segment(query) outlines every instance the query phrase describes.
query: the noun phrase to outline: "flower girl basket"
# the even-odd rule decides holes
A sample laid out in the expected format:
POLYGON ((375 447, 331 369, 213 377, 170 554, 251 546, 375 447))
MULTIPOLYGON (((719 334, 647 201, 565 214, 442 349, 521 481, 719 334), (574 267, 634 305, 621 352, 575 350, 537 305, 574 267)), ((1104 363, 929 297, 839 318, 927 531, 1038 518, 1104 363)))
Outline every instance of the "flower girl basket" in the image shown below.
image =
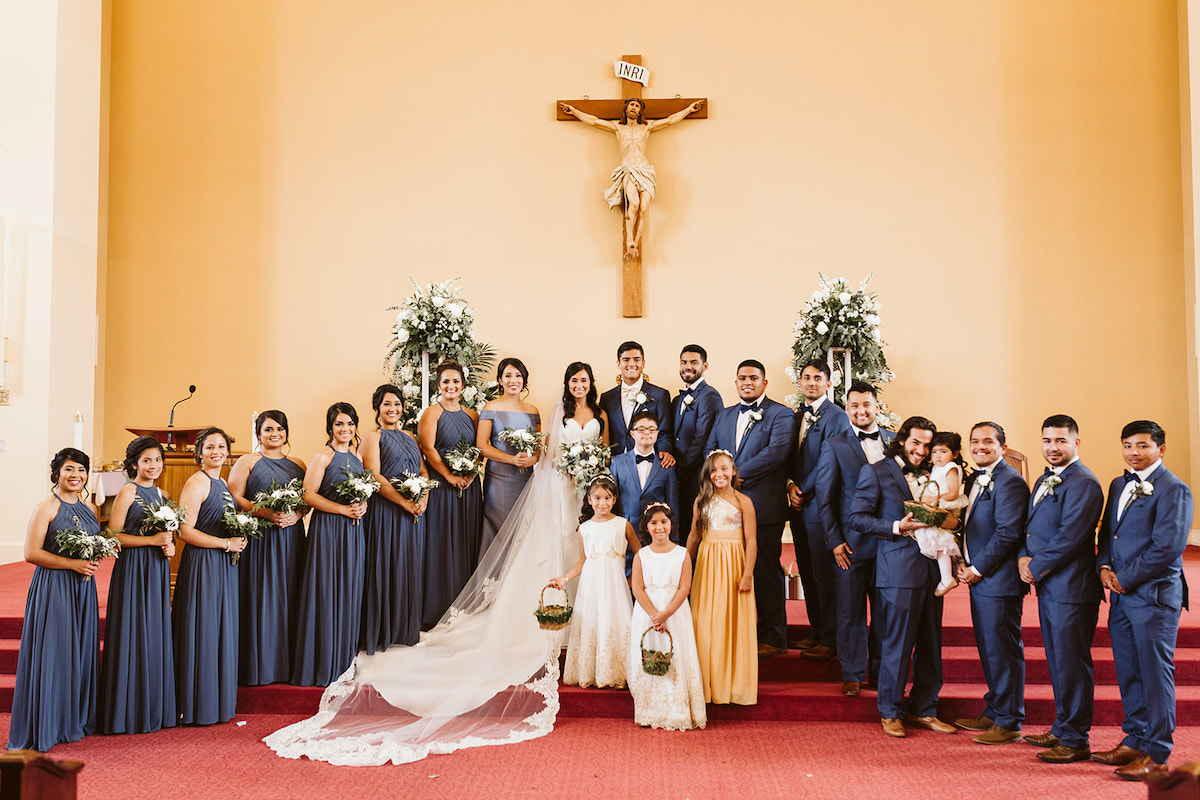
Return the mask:
MULTIPOLYGON (((949 510, 938 507, 935 500, 933 505, 920 501, 904 501, 904 510, 912 515, 915 520, 929 527, 940 528, 947 530, 952 530, 958 526, 958 515, 949 510)), ((921 488, 918 496, 922 498, 926 497, 926 491, 931 485, 937 489, 935 498, 941 495, 940 486, 936 480, 931 480, 921 488)))
POLYGON ((642 634, 640 646, 642 657, 642 668, 645 673, 656 676, 664 676, 669 669, 673 656, 673 638, 668 630, 661 631, 668 636, 668 651, 664 652, 655 650, 648 650, 645 645, 645 638, 654 628, 650 627, 642 634))
POLYGON ((564 605, 545 605, 545 591, 553 587, 553 583, 543 588, 538 608, 534 612, 540 628, 544 630, 555 631, 561 630, 569 624, 573 609, 569 604, 565 590, 560 589, 564 596, 564 605))

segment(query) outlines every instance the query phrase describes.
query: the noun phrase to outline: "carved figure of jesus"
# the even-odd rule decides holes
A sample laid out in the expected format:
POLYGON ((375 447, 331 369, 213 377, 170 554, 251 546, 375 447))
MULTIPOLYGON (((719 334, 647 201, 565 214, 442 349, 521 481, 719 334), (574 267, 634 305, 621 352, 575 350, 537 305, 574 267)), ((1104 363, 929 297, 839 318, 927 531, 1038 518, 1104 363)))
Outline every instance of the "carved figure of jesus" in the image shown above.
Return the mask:
POLYGON ((562 109, 586 124, 613 132, 617 135, 621 162, 611 173, 611 184, 604 194, 611 209, 621 204, 625 220, 625 259, 639 258, 642 231, 648 208, 655 192, 656 178, 654 167, 647 160, 645 151, 650 132, 678 123, 702 107, 703 101, 698 101, 670 116, 648 122, 644 120, 644 102, 637 97, 624 100, 623 117, 617 122, 596 117, 563 103, 562 109))

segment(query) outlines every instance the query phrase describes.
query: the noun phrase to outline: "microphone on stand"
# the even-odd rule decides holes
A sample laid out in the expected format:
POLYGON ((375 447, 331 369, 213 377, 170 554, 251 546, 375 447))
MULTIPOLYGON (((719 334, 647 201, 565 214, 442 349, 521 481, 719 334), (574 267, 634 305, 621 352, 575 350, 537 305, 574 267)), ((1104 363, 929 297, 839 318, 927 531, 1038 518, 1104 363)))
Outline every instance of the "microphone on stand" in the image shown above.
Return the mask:
MULTIPOLYGON (((191 399, 195 392, 197 387, 193 384, 188 387, 189 393, 188 397, 183 398, 176 402, 171 408, 168 427, 173 427, 175 408, 181 403, 191 399)), ((168 432, 166 444, 168 448, 171 448, 173 435, 168 432)))

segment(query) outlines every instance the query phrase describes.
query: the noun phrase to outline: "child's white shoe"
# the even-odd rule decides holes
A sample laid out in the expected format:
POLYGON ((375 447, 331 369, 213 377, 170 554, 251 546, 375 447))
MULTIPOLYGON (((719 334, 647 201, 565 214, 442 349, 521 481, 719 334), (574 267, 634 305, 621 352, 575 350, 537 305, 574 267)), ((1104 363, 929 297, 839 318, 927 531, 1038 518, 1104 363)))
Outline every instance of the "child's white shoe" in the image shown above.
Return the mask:
POLYGON ((949 582, 943 581, 938 584, 935 590, 935 596, 942 597, 957 586, 960 582, 955 578, 951 578, 949 582))

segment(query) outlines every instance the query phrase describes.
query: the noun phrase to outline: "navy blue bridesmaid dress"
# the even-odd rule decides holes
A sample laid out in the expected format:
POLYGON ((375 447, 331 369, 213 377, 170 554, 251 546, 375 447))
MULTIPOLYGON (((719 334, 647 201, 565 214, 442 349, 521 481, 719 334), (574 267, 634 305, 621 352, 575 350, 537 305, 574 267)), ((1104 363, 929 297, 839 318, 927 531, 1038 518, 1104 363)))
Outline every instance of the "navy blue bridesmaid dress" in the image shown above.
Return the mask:
MULTIPOLYGON (((239 657, 239 683, 248 687, 290 681, 292 667, 291 661, 296 622, 296 607, 305 541, 303 520, 287 528, 281 529, 263 520, 263 536, 249 540, 239 562, 240 602, 239 657)), ((261 492, 268 492, 273 481, 282 486, 294 479, 303 479, 304 470, 296 463, 286 458, 273 459, 262 456, 253 466, 246 480, 245 497, 252 501, 261 492)))
MULTIPOLYGON (((228 721, 234 716, 237 695, 239 602, 238 567, 232 564, 231 554, 216 548, 205 548, 185 544, 178 571, 174 602, 174 647, 176 671, 176 698, 181 724, 205 725, 228 721)), ((203 474, 210 482, 210 489, 198 512, 195 529, 220 539, 228 536, 221 518, 234 503, 224 480, 203 474)))
MULTIPOLYGON (((426 514, 426 535, 422 625, 429 628, 437 623, 463 588, 478 564, 482 530, 482 499, 479 481, 474 481, 462 493, 439 476, 440 486, 431 491, 426 514)), ((473 444, 475 440, 475 424, 466 410, 448 411, 442 410, 435 436, 435 448, 443 457, 464 439, 473 444)))
MULTIPOLYGON (((57 744, 77 741, 95 731, 98 672, 98 601, 95 579, 88 580, 73 570, 36 566, 28 592, 19 653, 10 727, 8 749, 30 749, 44 752, 57 744)), ((57 532, 74 528, 98 535, 101 527, 95 515, 85 502, 67 503, 61 501, 58 511, 49 525, 42 549, 61 556, 56 541, 57 532)))
MULTIPOLYGON (((423 567, 425 526, 424 517, 417 518, 389 500, 377 494, 370 498, 367 514, 363 519, 366 551, 361 631, 359 649, 370 654, 394 645, 414 645, 419 639, 421 616, 421 575, 423 567)), ((421 452, 415 440, 402 430, 380 430, 380 479, 401 478, 404 473, 420 474, 421 452)))
MULTIPOLYGON (((297 631, 293 659, 292 684, 306 686, 324 686, 329 684, 350 666, 358 647, 362 603, 365 541, 363 521, 314 509, 312 514, 299 596, 297 631)), ((332 502, 343 504, 333 487, 347 478, 346 466, 362 472, 362 462, 352 453, 335 451, 322 479, 319 494, 332 502)))
MULTIPOLYGON (((176 726, 175 677, 170 606, 170 577, 169 560, 158 546, 124 548, 113 569, 106 608, 99 705, 98 731, 105 734, 146 733, 176 726)), ((126 515, 124 533, 139 536, 147 514, 135 501, 126 515)), ((136 496, 153 508, 164 501, 157 487, 135 486, 136 496)))
MULTIPOLYGON (((481 554, 485 552, 532 475, 533 467, 520 468, 511 464, 488 460, 483 486, 483 525, 481 543, 481 554)), ((539 415, 522 412, 498 410, 483 410, 479 420, 492 419, 491 446, 508 454, 514 454, 516 450, 498 437, 506 430, 526 428, 536 430, 540 420, 539 415)))

